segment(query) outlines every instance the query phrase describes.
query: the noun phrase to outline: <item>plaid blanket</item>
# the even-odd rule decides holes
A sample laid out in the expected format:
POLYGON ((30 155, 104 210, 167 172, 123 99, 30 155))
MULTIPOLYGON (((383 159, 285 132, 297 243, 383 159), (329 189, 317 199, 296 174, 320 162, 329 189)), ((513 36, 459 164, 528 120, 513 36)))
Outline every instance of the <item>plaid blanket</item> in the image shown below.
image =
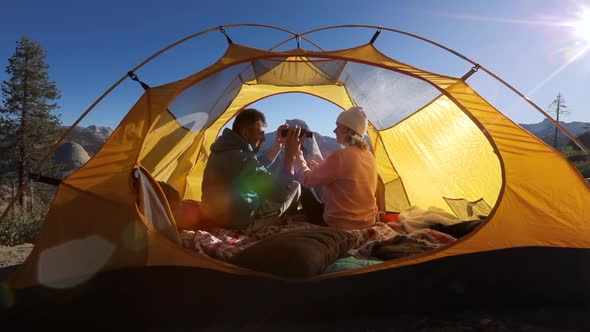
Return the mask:
MULTIPOLYGON (((320 226, 306 222, 305 215, 294 215, 281 218, 277 223, 258 227, 250 227, 244 230, 232 230, 220 228, 214 228, 207 231, 182 231, 180 235, 182 246, 202 254, 226 261, 236 254, 259 241, 280 233, 316 228, 320 226)), ((356 237, 356 241, 347 254, 362 259, 368 259, 372 257, 372 253, 375 246, 391 243, 403 237, 404 242, 411 242, 426 248, 436 248, 456 240, 450 235, 427 228, 406 232, 403 222, 383 215, 380 222, 371 227, 359 230, 349 231, 356 237)))
POLYGON ((207 231, 182 231, 180 236, 183 247, 194 250, 199 253, 226 261, 234 255, 259 241, 280 233, 316 228, 319 226, 306 222, 305 216, 301 215, 284 216, 274 224, 257 227, 252 227, 242 230, 234 230, 219 228, 213 228, 207 231))
MULTIPOLYGON (((350 255, 360 259, 369 259, 373 257, 374 248, 379 245, 389 244, 401 240, 405 243, 413 243, 425 249, 434 249, 446 244, 456 241, 456 239, 450 235, 429 228, 419 229, 410 232, 406 232, 403 222, 396 220, 385 222, 378 222, 372 227, 359 230, 349 231, 357 238, 356 242, 348 252, 350 255)), ((381 221, 386 221, 383 217, 381 221)))

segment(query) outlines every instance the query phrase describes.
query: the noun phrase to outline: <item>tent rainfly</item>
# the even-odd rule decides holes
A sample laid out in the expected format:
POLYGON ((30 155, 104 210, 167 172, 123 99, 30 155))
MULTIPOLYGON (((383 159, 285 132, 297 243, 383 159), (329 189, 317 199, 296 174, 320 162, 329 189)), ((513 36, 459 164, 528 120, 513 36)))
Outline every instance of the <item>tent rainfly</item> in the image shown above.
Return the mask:
MULTIPOLYGON (((371 42, 347 49, 312 51, 299 47, 299 40, 322 28, 302 34, 294 34, 289 40, 297 39, 297 48, 283 51, 257 49, 232 42, 227 35, 228 47, 220 59, 205 69, 177 81, 147 88, 101 149, 88 162, 61 182, 32 254, 7 283, 16 292, 33 287, 68 290, 108 279, 113 274, 133 287, 145 284, 150 273, 157 275, 158 284, 191 286, 201 303, 207 294, 217 300, 231 292, 267 291, 266 300, 278 294, 306 307, 312 303, 317 307, 329 301, 333 309, 344 310, 346 294, 364 294, 362 298, 374 303, 370 296, 415 298, 420 292, 476 299, 486 296, 544 294, 545 299, 559 296, 588 297, 587 267, 590 244, 590 188, 571 161, 505 116, 465 82, 471 75, 488 70, 456 52, 452 52, 475 66, 461 78, 440 75, 394 60, 383 53, 371 42), (472 233, 450 245, 432 251, 361 268, 316 276, 310 279, 293 281, 235 266, 180 247, 174 218, 159 182, 164 182, 178 191, 182 199, 201 200, 201 179, 213 140, 240 110, 267 97, 294 92, 317 96, 344 109, 361 104, 369 119, 368 140, 376 157, 386 211, 401 211, 411 206, 436 206, 451 211, 446 199, 483 200, 493 209, 484 223, 472 233)), ((393 29, 369 26, 353 26, 376 29, 416 36, 393 29)), ((218 28, 213 28, 186 38, 171 46, 218 28)), ((224 32, 239 25, 219 28, 224 32)))

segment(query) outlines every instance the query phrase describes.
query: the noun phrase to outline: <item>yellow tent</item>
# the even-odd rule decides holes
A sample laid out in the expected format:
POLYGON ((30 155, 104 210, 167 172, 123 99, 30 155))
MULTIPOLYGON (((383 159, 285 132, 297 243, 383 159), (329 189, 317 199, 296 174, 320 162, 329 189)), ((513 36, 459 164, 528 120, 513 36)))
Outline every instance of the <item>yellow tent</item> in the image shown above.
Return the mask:
MULTIPOLYGON (((403 268, 469 257, 484 257, 486 253, 504 253, 521 248, 578 249, 586 253, 590 245, 590 188, 574 166, 557 151, 514 123, 480 96, 464 81, 480 67, 460 78, 439 75, 394 60, 380 52, 372 42, 352 48, 330 51, 313 51, 300 48, 284 51, 256 49, 231 42, 222 57, 212 65, 183 79, 147 89, 103 146, 85 165, 62 181, 32 254, 10 280, 10 287, 17 289, 38 285, 53 288, 73 287, 93 278, 100 272, 149 267, 183 267, 208 275, 214 272, 232 279, 254 277, 276 282, 278 278, 196 254, 181 247, 175 240, 178 234, 166 226, 175 222, 167 205, 149 212, 150 200, 166 201, 158 181, 165 182, 176 189, 184 199, 200 200, 202 175, 211 144, 225 125, 243 108, 259 100, 282 93, 297 92, 317 96, 346 109, 353 105, 363 105, 370 121, 368 135, 384 185, 386 211, 400 211, 412 205, 450 208, 444 198, 460 198, 469 201, 484 199, 493 209, 485 224, 467 237, 435 251, 362 268, 318 276, 297 284, 322 285, 324 290, 355 284, 367 286, 366 281, 385 280, 403 268)), ((442 270, 463 274, 467 272, 452 264, 442 270)))

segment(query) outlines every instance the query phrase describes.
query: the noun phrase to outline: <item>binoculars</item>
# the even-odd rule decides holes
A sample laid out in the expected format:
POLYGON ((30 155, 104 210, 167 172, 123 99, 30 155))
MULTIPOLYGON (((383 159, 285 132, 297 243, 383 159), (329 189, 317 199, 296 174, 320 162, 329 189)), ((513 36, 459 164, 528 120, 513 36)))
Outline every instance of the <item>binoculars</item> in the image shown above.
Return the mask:
MULTIPOLYGON (((309 131, 301 127, 300 138, 305 138, 303 137, 310 138, 313 136, 313 132, 311 131, 309 131)), ((282 129, 280 135, 283 137, 287 137, 289 129, 282 129)))

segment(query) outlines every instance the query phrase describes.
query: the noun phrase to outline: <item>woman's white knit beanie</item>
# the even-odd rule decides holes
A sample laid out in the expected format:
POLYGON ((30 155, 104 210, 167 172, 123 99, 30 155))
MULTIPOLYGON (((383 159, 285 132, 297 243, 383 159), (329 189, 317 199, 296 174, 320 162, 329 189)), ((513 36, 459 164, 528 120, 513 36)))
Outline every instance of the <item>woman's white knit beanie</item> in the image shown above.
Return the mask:
POLYGON ((367 129, 368 121, 365 113, 362 107, 354 106, 345 111, 341 112, 336 121, 337 124, 343 125, 355 131, 358 135, 364 136, 367 129))

